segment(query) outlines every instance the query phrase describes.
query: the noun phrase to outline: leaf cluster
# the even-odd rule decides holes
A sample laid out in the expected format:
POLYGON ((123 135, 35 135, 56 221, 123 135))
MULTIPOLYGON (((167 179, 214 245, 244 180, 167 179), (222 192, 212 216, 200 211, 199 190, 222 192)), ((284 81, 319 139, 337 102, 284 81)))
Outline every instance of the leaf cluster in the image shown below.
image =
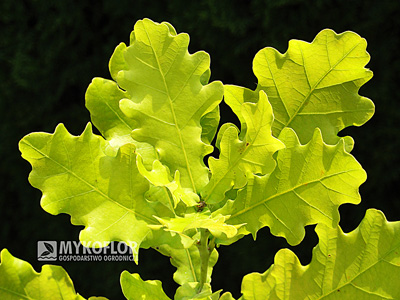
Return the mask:
MULTIPOLYGON (((22 155, 33 167, 29 177, 30 184, 42 191, 41 207, 50 214, 69 213, 72 224, 84 226, 79 238, 84 245, 96 242, 105 247, 111 241, 123 241, 132 248, 134 259, 138 264, 140 248, 152 248, 169 258, 177 270, 172 277, 180 285, 173 299, 233 299, 231 294, 211 290, 211 275, 218 258, 218 246, 231 244, 250 233, 255 239, 260 228, 269 227, 272 234, 283 237, 292 245, 298 245, 304 238, 306 225, 315 224, 320 243, 314 250, 311 264, 304 267, 290 250, 279 250, 274 263, 264 274, 252 273, 243 278, 241 299, 301 299, 338 297, 395 298, 400 296, 395 280, 387 280, 388 274, 400 274, 399 261, 400 234, 399 222, 387 222, 382 212, 369 210, 359 227, 347 235, 340 230, 338 206, 347 203, 358 204, 361 200, 358 188, 366 179, 366 173, 351 153, 355 143, 351 137, 339 137, 338 132, 349 126, 360 126, 370 119, 375 111, 372 101, 357 94, 360 87, 372 78, 372 72, 364 67, 369 61, 365 40, 352 32, 337 34, 331 30, 322 30, 311 43, 295 40, 290 41, 288 51, 283 54, 271 48, 264 48, 256 54, 252 66, 259 83, 254 91, 241 86, 225 85, 218 81, 210 82, 210 56, 203 51, 188 53, 189 35, 177 33, 172 25, 144 19, 136 23, 128 46, 122 43, 117 46, 110 60, 109 67, 112 79, 95 78, 86 91, 86 104, 92 120, 80 136, 72 136, 61 123, 52 134, 40 132, 28 134, 19 144, 22 155), (223 99, 240 120, 240 128, 230 123, 219 125, 219 104, 223 99), (205 157, 213 151, 213 139, 220 153, 218 158, 210 157, 205 165, 205 157), (100 131, 101 135, 93 134, 92 124, 100 131)), ((12 293, 36 299, 37 287, 52 286, 59 298, 83 299, 74 291, 71 280, 62 268, 45 267, 39 274, 3 249, 0 275, 7 288, 0 290, 3 299, 13 299, 12 293), (24 281, 9 275, 16 270, 24 277, 24 281)), ((138 274, 121 273, 121 286, 126 299, 169 299, 158 281, 144 281, 138 274)))

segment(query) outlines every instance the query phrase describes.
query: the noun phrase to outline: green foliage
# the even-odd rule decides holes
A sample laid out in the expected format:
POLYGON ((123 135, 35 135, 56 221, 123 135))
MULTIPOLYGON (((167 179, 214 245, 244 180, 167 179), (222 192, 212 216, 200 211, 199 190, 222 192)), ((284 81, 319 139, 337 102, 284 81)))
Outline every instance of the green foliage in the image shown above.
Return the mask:
POLYGON ((319 238, 319 244, 313 249, 313 258, 309 266, 302 266, 294 253, 287 249, 280 250, 275 257, 275 263, 263 274, 255 273, 247 275, 243 279, 242 291, 245 299, 354 299, 399 299, 400 291, 398 287, 398 279, 400 275, 400 222, 387 222, 382 212, 370 209, 357 229, 347 234, 343 233, 340 227, 330 228, 322 224, 317 224, 316 231, 319 238))
MULTIPOLYGON (((230 293, 212 292, 211 275, 218 258, 217 246, 231 244, 248 234, 256 235, 261 228, 268 226, 272 234, 283 237, 292 245, 298 245, 304 238, 306 225, 317 224, 316 231, 320 240, 309 267, 302 267, 293 253, 285 249, 278 252, 273 266, 263 274, 245 275, 242 288, 242 299, 303 299, 331 296, 341 290, 350 297, 398 297, 396 285, 383 279, 400 271, 398 250, 400 246, 398 222, 388 223, 381 212, 369 211, 357 230, 347 235, 339 229, 339 206, 346 203, 358 204, 361 199, 357 188, 366 180, 366 173, 350 153, 354 144, 352 137, 339 137, 337 132, 350 125, 363 125, 372 115, 375 109, 372 101, 358 95, 359 88, 373 76, 365 66, 369 59, 365 40, 350 31, 338 35, 330 30, 324 30, 310 43, 291 41, 284 56, 269 47, 261 50, 254 59, 253 69, 259 81, 255 91, 238 86, 223 86, 221 82, 210 82, 210 60, 206 52, 188 53, 188 34, 178 34, 169 23, 158 23, 145 19, 137 22, 130 38, 130 45, 120 44, 113 53, 109 67, 113 81, 95 77, 86 92, 86 104, 94 124, 103 136, 93 134, 90 122, 80 136, 72 136, 61 123, 53 133, 32 133, 23 138, 19 144, 22 155, 33 167, 28 181, 43 193, 41 205, 50 214, 70 214, 72 224, 84 226, 79 238, 84 245, 95 242, 105 247, 110 241, 122 241, 131 246, 137 264, 139 248, 153 248, 170 259, 176 270, 174 280, 179 284, 174 299, 234 299, 230 293), (206 167, 203 157, 212 152, 211 142, 216 134, 219 121, 219 104, 223 97, 241 121, 240 131, 235 125, 228 123, 222 125, 215 140, 220 152, 219 158, 210 158, 206 167)), ((159 281, 143 281, 139 275, 124 271, 121 276, 122 291, 127 299, 170 299, 164 292, 159 281)), ((10 276, 11 283, 0 286, 0 290, 20 283, 10 276)), ((22 277, 27 277, 27 268, 15 271, 22 277)), ((2 258, 2 268, 7 269, 7 258, 2 258)))
POLYGON ((0 295, 1 299, 34 299, 38 300, 47 299, 63 299, 84 300, 84 298, 75 292, 72 282, 65 270, 62 267, 49 265, 45 265, 40 273, 36 273, 30 264, 14 257, 5 248, 1 252, 0 279, 1 286, 0 289, 0 295))

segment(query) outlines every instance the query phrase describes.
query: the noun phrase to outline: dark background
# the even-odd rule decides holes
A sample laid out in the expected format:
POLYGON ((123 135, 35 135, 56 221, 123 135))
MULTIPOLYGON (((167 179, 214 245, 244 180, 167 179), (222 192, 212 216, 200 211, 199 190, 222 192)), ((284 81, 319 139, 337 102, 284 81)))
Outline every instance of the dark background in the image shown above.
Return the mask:
MULTIPOLYGON (((107 0, 91 1, 74 0, 66 1, 28 1, 2 0, 0 4, 0 173, 0 248, 8 248, 13 255, 30 262, 38 272, 41 266, 36 257, 36 243, 40 240, 77 240, 81 227, 72 226, 67 215, 53 216, 43 211, 39 204, 41 193, 30 186, 27 179, 31 166, 20 157, 17 144, 24 135, 34 131, 52 132, 58 123, 64 123, 72 134, 80 135, 89 119, 89 114, 84 105, 84 93, 92 78, 97 76, 109 78, 108 61, 115 47, 121 41, 128 43, 130 31, 137 20, 146 17, 158 22, 168 21, 180 32, 188 32, 191 38, 190 52, 204 50, 211 54, 212 80, 221 80, 227 84, 236 84, 255 89, 257 80, 252 73, 251 64, 256 52, 267 45, 285 53, 289 39, 311 41, 321 29, 330 28, 339 33, 348 30, 354 31, 368 40, 368 51, 372 57, 368 67, 374 71, 374 76, 359 93, 372 99, 376 106, 376 115, 363 127, 346 129, 343 134, 351 134, 357 142, 353 153, 367 171, 369 180, 361 187, 362 203, 357 206, 345 205, 340 208, 342 215, 341 224, 346 231, 354 229, 362 218, 367 208, 372 207, 383 210, 389 220, 399 220, 400 206, 397 196, 399 184, 400 110, 398 81, 400 69, 399 53, 400 1, 321 1, 282 0, 234 1, 225 0, 193 1, 107 0)), ((119 283, 120 273, 124 270, 140 273, 143 279, 160 279, 168 295, 172 297, 177 286, 172 279, 173 268, 167 258, 151 250, 142 250, 139 265, 128 263, 62 263, 74 282, 76 290, 85 297, 100 295, 115 299, 123 299, 119 283)), ((231 291, 235 297, 239 297, 241 280, 244 275, 252 271, 264 272, 270 265, 277 250, 288 246, 282 238, 272 237, 267 227, 260 231, 256 242, 249 236, 231 246, 220 248, 220 258, 213 272, 213 288, 231 291)), ((310 262, 312 249, 317 241, 311 225, 305 241, 297 247, 291 247, 304 265, 310 262)), ((223 121, 236 121, 228 109, 222 108, 223 121)))

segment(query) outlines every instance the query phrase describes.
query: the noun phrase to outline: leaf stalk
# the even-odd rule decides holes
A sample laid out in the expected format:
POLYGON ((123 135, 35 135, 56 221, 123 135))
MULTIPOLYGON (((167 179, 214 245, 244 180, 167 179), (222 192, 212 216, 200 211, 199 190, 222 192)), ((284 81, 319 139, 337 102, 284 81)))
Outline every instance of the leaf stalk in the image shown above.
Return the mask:
POLYGON ((202 290, 204 285, 207 281, 208 269, 209 261, 211 254, 213 251, 215 247, 215 238, 213 238, 209 243, 210 231, 204 228, 200 228, 200 239, 197 243, 196 245, 199 251, 201 264, 200 267, 200 280, 197 293, 198 292, 199 294, 202 290))

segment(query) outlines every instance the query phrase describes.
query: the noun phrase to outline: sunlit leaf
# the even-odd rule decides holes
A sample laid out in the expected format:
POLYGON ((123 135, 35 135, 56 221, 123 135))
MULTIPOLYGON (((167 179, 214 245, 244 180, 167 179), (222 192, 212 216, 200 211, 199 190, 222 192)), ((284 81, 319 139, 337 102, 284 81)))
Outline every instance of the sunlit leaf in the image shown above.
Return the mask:
POLYGON ((219 142, 220 146, 220 159, 209 158, 209 164, 212 175, 210 182, 202 191, 202 196, 205 202, 210 204, 219 202, 223 199, 226 192, 234 186, 236 188, 242 188, 247 182, 246 176, 247 171, 253 174, 266 174, 271 172, 275 166, 275 160, 271 157, 276 151, 284 147, 283 143, 272 136, 271 130, 271 126, 273 119, 272 109, 264 92, 260 91, 260 99, 257 104, 249 103, 245 103, 241 105, 241 114, 244 120, 247 125, 245 134, 242 139, 239 139, 236 127, 232 126, 223 129, 223 135, 219 142))
POLYGON ((246 223, 245 228, 255 236, 258 230, 265 226, 269 226, 274 235, 285 237, 291 246, 300 243, 305 234, 304 226, 311 224, 322 223, 333 227, 337 225, 339 221, 338 207, 344 203, 358 204, 361 199, 357 188, 366 180, 365 172, 353 156, 345 151, 343 139, 333 146, 324 143, 320 132, 317 128, 312 139, 307 145, 301 145, 294 131, 290 129, 285 129, 278 138, 285 143, 286 148, 279 151, 277 157, 277 167, 271 175, 263 176, 255 176, 239 194, 236 200, 228 202, 218 213, 232 215, 227 221, 228 224, 239 224, 246 223))
POLYGON ((160 281, 156 280, 151 280, 143 281, 139 274, 131 274, 125 270, 121 275, 121 285, 124 296, 129 300, 170 300, 163 290, 160 281))
MULTIPOLYGON (((72 281, 64 269, 60 266, 48 265, 44 265, 40 273, 35 272, 30 264, 11 255, 7 249, 3 249, 1 252, 0 277, 0 299, 5 300, 18 300, 22 299, 39 300, 49 299, 56 300, 62 300, 66 299, 77 300, 84 300, 85 298, 76 293, 72 281)), ((89 299, 96 299, 95 296, 89 299)))
MULTIPOLYGON (((173 276, 174 280, 179 284, 182 285, 188 282, 200 282, 200 267, 201 263, 198 248, 194 245, 187 249, 179 249, 173 248, 167 245, 164 245, 156 248, 159 252, 169 257, 172 265, 176 267, 177 269, 173 276)), ((207 283, 210 283, 213 267, 216 263, 218 258, 218 252, 214 249, 210 256, 208 264, 207 283)))
POLYGON ((77 225, 84 225, 85 229, 81 231, 80 238, 83 244, 96 241, 105 246, 111 241, 123 241, 131 246, 136 260, 139 246, 149 233, 148 224, 158 224, 153 215, 159 215, 172 216, 168 209, 164 209, 155 202, 150 203, 143 197, 149 188, 149 182, 139 172, 136 165, 136 156, 134 144, 127 144, 119 148, 118 154, 114 157, 104 154, 107 143, 102 137, 92 134, 90 123, 81 136, 76 137, 69 134, 63 125, 59 125, 54 134, 40 133, 32 133, 20 141, 20 148, 23 157, 31 163, 33 169, 29 177, 30 184, 43 192, 41 203, 43 209, 52 214, 66 213, 70 215, 72 224, 77 225))
POLYGON ((189 54, 188 49, 189 38, 187 34, 177 34, 171 31, 171 26, 164 23, 158 24, 146 19, 136 23, 134 30, 134 42, 123 51, 126 65, 117 75, 117 84, 126 91, 126 98, 120 101, 120 107, 126 116, 136 121, 137 125, 131 134, 135 140, 153 145, 156 150, 161 162, 169 168, 172 173, 179 169, 183 188, 191 188, 195 193, 208 182, 208 171, 203 162, 203 157, 212 151, 212 146, 205 144, 202 140, 201 118, 206 114, 214 110, 222 99, 223 89, 222 83, 216 82, 205 85, 203 74, 209 71, 210 60, 208 54, 204 52, 189 54))
POLYGON ((226 220, 230 217, 229 216, 217 215, 211 215, 206 212, 202 213, 195 213, 187 214, 182 217, 168 218, 160 218, 156 217, 157 219, 167 230, 172 231, 184 233, 193 229, 203 228, 209 230, 214 237, 219 237, 223 234, 225 234, 227 238, 233 238, 237 233, 237 228, 241 226, 235 226, 226 224, 226 220))
POLYGON ((400 222, 388 222, 382 212, 370 209, 357 229, 349 233, 343 233, 340 227, 330 228, 322 224, 317 225, 316 229, 319 239, 319 243, 314 249, 311 263, 303 267, 294 253, 287 249, 280 250, 275 257, 274 263, 264 274, 254 273, 244 276, 242 287, 243 298, 247 300, 282 299, 289 300, 316 299, 400 299, 399 283, 400 273, 400 222))

